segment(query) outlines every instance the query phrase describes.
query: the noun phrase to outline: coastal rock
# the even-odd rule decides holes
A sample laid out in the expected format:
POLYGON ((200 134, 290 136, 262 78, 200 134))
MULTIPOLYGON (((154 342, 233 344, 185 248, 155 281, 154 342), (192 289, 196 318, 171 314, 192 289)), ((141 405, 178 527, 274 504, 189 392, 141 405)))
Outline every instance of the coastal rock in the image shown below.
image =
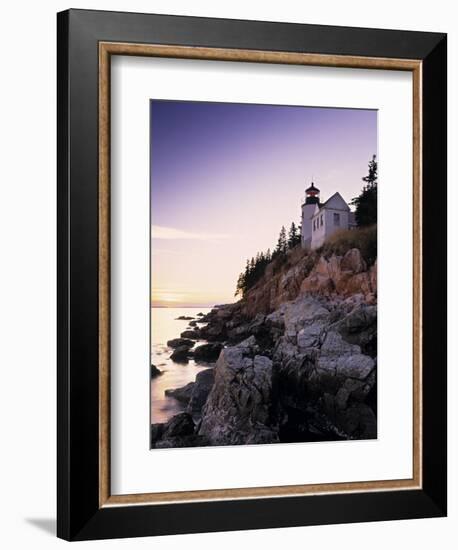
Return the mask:
POLYGON ((260 347, 257 342, 256 337, 252 335, 235 346, 240 349, 241 349, 244 357, 248 356, 250 357, 254 357, 254 355, 258 355, 260 352, 260 347))
POLYGON ((184 331, 180 334, 181 338, 188 339, 196 340, 200 338, 201 338, 200 331, 200 329, 196 328, 195 329, 191 329, 187 330, 184 331))
POLYGON ((371 267, 369 271, 359 249, 353 248, 346 252, 343 257, 334 255, 327 259, 322 256, 318 259, 310 273, 302 282, 300 286, 300 293, 306 293, 317 294, 329 297, 334 296, 348 297, 358 293, 362 294, 366 303, 375 303, 377 291, 376 284, 376 266, 371 267))
POLYGON ((181 413, 174 416, 165 424, 153 424, 151 427, 151 447, 157 449, 161 448, 194 447, 208 445, 208 441, 205 437, 195 434, 195 426, 191 416, 187 413, 181 413))
POLYGON ((167 346, 172 348, 185 347, 192 348, 194 345, 194 341, 191 340, 186 338, 175 338, 167 341, 167 346))
POLYGON ((200 415, 203 407, 214 384, 215 376, 214 368, 210 368, 199 372, 196 377, 195 383, 193 383, 191 394, 187 408, 187 412, 193 415, 200 415))
POLYGON ((364 353, 374 358, 377 354, 377 307, 373 305, 360 304, 332 327, 341 334, 344 340, 352 344, 358 345, 364 353))
POLYGON ((164 427, 165 425, 166 424, 162 423, 151 424, 150 435, 150 441, 151 447, 154 447, 157 441, 161 438, 164 431, 164 427))
POLYGON ((201 361, 208 362, 216 361, 218 358, 223 346, 221 343, 210 343, 206 344, 203 344, 196 347, 194 351, 194 358, 197 362, 201 361))
POLYGON ((226 323, 218 318, 215 322, 209 323, 205 326, 199 329, 200 337, 209 341, 218 341, 225 340, 227 335, 226 330, 226 323))
POLYGON ((178 317, 177 316, 176 320, 192 320, 195 318, 191 316, 182 315, 178 317))
POLYGON ((305 295, 292 302, 287 303, 268 317, 277 325, 283 322, 284 334, 278 339, 274 355, 274 392, 278 399, 277 406, 280 439, 290 441, 321 439, 348 439, 376 437, 375 415, 371 396, 375 393, 376 377, 376 363, 374 358, 363 352, 359 344, 370 347, 371 338, 376 334, 376 307, 360 303, 326 301, 327 307, 323 305, 322 298, 305 295), (361 414, 357 423, 358 410, 361 414))
POLYGON ((150 373, 151 378, 157 377, 158 376, 162 374, 162 371, 157 367, 153 364, 151 364, 151 368, 150 373))
POLYGON ((176 348, 175 348, 173 352, 170 356, 171 360, 179 363, 182 362, 186 362, 188 361, 189 351, 189 347, 187 346, 180 346, 176 348))
POLYGON ((257 355, 253 358, 245 356, 243 347, 233 347, 223 349, 220 355, 215 368, 215 381, 202 412, 202 419, 198 434, 205 436, 213 445, 232 445, 262 442, 278 442, 278 435, 274 427, 270 425, 272 398, 272 362, 269 358, 257 355))
POLYGON ((305 252, 298 247, 267 266, 265 274, 238 303, 214 307, 209 313, 197 316, 195 321, 205 325, 180 335, 188 340, 205 339, 210 343, 182 351, 184 357, 195 356, 196 361, 217 361, 215 368, 201 371, 194 382, 167 393, 187 405, 187 411, 197 423, 192 434, 164 437, 164 427, 155 429, 158 434, 155 447, 198 445, 229 445, 297 441, 314 441, 375 438, 377 434, 377 265, 368 266, 358 249, 352 248, 345 253, 326 256, 317 252, 305 252))
POLYGON ((366 262, 362 258, 360 250, 356 248, 352 248, 346 252, 342 259, 340 267, 341 271, 349 271, 355 274, 360 273, 367 270, 367 266, 366 262))
POLYGON ((181 413, 174 416, 165 424, 164 428, 163 437, 171 437, 191 435, 194 434, 195 426, 192 417, 187 413, 181 413))
POLYGON ((175 398, 179 402, 187 404, 190 401, 195 384, 195 382, 191 382, 180 388, 170 389, 166 389, 164 393, 167 396, 175 398))

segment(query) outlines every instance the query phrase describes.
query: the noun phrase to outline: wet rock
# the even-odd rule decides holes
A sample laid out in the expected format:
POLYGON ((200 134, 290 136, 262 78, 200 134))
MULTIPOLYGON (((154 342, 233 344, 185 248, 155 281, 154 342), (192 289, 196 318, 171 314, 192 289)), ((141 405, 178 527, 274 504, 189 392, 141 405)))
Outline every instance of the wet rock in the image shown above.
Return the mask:
POLYGON ((203 344, 196 347, 194 351, 194 357, 195 361, 200 361, 209 362, 216 361, 218 358, 223 346, 221 343, 210 343, 206 344, 203 344))
POLYGON ((167 396, 175 398, 178 401, 186 404, 190 401, 195 383, 191 382, 180 388, 170 389, 166 389, 164 393, 167 396))
POLYGON ((192 348, 194 345, 194 341, 183 337, 181 338, 175 338, 167 341, 167 346, 172 348, 185 347, 192 348))
POLYGON ((196 328, 196 329, 185 330, 180 334, 181 338, 196 340, 200 338, 201 338, 200 331, 200 330, 196 328))
POLYGON ((178 317, 177 316, 176 320, 192 320, 195 318, 191 316, 187 316, 183 315, 178 317))
POLYGON ((210 322, 207 325, 199 329, 200 337, 209 341, 218 341, 225 340, 227 336, 226 325, 224 321, 218 320, 210 322))
POLYGON ((157 367, 153 364, 151 364, 151 374, 150 372, 151 378, 152 378, 156 377, 162 374, 162 371, 157 367))
POLYGON ((180 346, 176 348, 175 348, 173 352, 170 356, 170 359, 176 362, 181 363, 179 362, 184 363, 188 361, 189 353, 189 347, 187 346, 180 346))

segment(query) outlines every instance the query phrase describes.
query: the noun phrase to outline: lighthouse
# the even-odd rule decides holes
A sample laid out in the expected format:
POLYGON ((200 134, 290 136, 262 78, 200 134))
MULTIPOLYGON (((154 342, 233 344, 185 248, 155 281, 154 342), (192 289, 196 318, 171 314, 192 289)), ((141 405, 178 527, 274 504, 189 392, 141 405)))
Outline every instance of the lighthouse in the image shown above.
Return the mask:
POLYGON ((313 181, 310 186, 305 191, 305 201, 302 205, 301 236, 301 243, 303 248, 308 249, 311 247, 312 231, 312 218, 316 210, 318 210, 320 206, 320 190, 315 185, 313 181))

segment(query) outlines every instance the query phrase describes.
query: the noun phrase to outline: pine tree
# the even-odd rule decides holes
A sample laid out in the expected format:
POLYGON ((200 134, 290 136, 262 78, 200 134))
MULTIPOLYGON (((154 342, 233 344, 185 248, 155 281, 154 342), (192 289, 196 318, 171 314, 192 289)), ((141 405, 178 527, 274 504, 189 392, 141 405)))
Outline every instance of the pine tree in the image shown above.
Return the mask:
POLYGON ((372 159, 368 164, 368 174, 362 178, 365 183, 360 195, 354 198, 351 203, 355 208, 355 218, 358 226, 362 227, 377 223, 377 187, 378 175, 377 173, 378 167, 375 154, 372 159))
POLYGON ((288 240, 287 245, 288 243, 288 248, 293 248, 297 243, 297 228, 294 222, 292 222, 289 231, 288 236, 288 240))
POLYGON ((284 226, 282 226, 279 235, 275 251, 276 252, 280 254, 285 253, 287 249, 287 246, 286 231, 284 226))

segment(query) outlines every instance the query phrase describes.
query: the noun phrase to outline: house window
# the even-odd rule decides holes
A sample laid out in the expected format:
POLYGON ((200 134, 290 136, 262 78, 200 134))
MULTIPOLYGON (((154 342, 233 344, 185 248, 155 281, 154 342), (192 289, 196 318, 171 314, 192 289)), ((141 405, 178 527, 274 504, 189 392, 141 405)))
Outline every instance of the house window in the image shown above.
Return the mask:
POLYGON ((339 213, 335 213, 333 214, 334 226, 340 226, 340 215, 339 213))
POLYGON ((320 218, 320 226, 323 226, 323 215, 321 215, 320 218))

